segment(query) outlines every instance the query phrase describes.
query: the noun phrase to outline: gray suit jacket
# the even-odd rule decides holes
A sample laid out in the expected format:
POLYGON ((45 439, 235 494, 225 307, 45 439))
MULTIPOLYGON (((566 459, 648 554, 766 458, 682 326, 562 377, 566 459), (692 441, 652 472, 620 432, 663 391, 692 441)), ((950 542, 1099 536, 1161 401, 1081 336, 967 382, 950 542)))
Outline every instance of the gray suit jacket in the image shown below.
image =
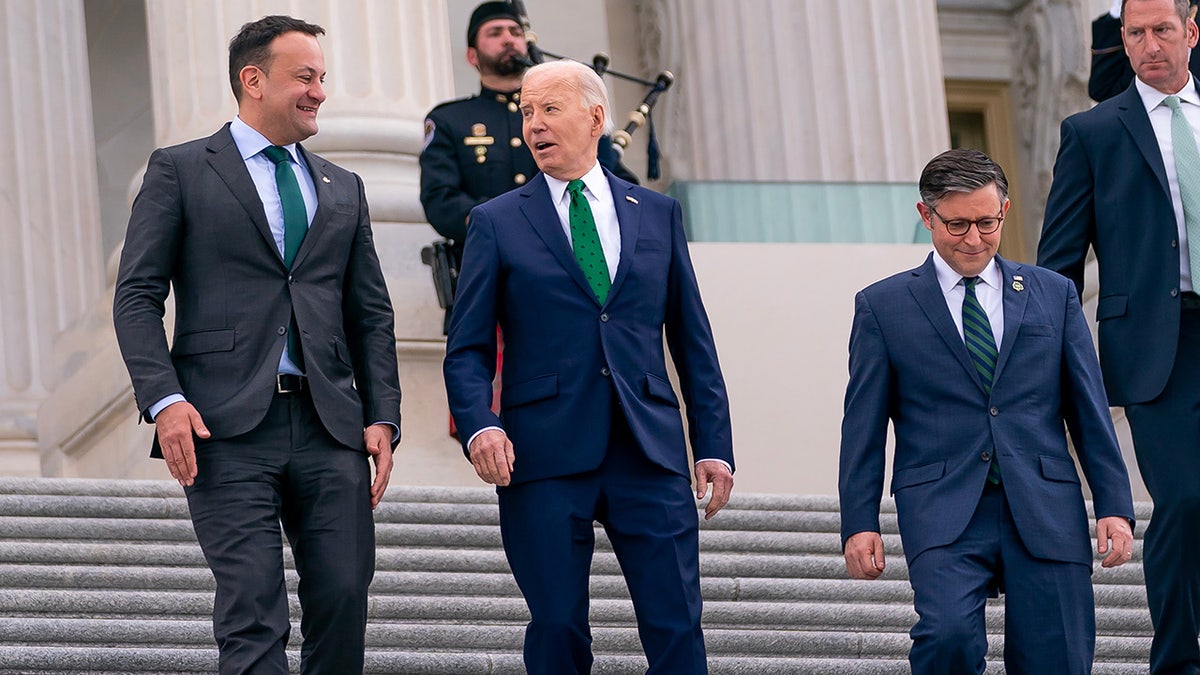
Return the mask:
POLYGON ((114 298, 114 322, 122 354, 132 378, 138 409, 146 416, 148 407, 171 393, 182 392, 203 417, 214 438, 226 438, 250 431, 263 419, 273 396, 275 376, 291 316, 295 314, 312 398, 324 427, 342 444, 363 450, 363 426, 377 422, 400 423, 400 398, 392 308, 374 245, 361 178, 299 147, 312 174, 318 201, 316 214, 290 271, 284 266, 255 187, 227 125, 211 137, 157 150, 150 157, 143 184, 132 208, 114 298), (163 324, 165 298, 173 288, 175 303, 174 341, 169 349, 163 324))

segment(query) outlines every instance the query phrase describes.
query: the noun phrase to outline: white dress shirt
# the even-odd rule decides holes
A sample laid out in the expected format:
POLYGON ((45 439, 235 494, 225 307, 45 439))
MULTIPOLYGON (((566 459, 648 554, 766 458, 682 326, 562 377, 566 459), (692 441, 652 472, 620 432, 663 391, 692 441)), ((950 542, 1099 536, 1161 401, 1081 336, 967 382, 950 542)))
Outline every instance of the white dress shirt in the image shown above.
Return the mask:
MULTIPOLYGON (((997 349, 1002 345, 1004 330, 1003 299, 1003 274, 993 257, 979 276, 979 282, 975 285, 976 296, 987 315, 997 349)), ((953 270, 935 251, 933 255, 933 262, 939 284, 951 315, 961 338, 965 340, 962 319, 962 308, 965 297, 964 277, 953 270)))
MULTIPOLYGON (((1172 110, 1163 103, 1167 95, 1151 87, 1135 77, 1135 85, 1149 117, 1163 161, 1177 227, 1180 256, 1180 291, 1194 290, 1195 286, 1191 277, 1189 248, 1181 196, 1179 189, 1171 133, 1172 110)), ((1179 97, 1182 109, 1194 134, 1200 137, 1200 97, 1197 93, 1191 74, 1182 90, 1175 95, 1179 97)))

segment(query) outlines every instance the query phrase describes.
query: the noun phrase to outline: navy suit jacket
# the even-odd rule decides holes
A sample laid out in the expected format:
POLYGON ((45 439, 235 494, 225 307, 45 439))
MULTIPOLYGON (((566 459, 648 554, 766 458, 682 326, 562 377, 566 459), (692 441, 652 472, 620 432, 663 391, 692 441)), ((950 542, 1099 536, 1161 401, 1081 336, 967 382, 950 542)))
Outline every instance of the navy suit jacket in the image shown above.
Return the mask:
POLYGON ((891 490, 895 497, 905 556, 911 561, 927 549, 953 543, 967 527, 985 486, 991 454, 997 452, 1004 491, 1021 539, 1034 557, 1091 565, 1089 530, 1077 468, 1067 447, 1064 423, 1070 428, 1077 457, 1092 491, 1097 517, 1116 516, 1134 519, 1129 481, 1113 429, 1090 334, 1071 282, 1053 272, 996 258, 1003 274, 1004 330, 990 396, 986 393, 952 318, 936 276, 931 255, 922 266, 878 282, 857 294, 850 346, 850 378, 845 400, 839 484, 843 540, 861 531, 878 531, 888 422, 892 423, 896 440, 891 490))
POLYGON ((613 401, 617 400, 645 456, 668 470, 690 476, 680 404, 668 378, 663 345, 664 330, 678 375, 695 459, 717 458, 734 465, 727 395, 711 331, 689 256, 678 201, 618 179, 605 169, 615 203, 622 248, 614 282, 605 305, 599 304, 574 256, 541 173, 526 185, 472 209, 444 366, 449 403, 464 446, 474 433, 487 426, 503 427, 515 449, 513 484, 597 469, 606 454, 613 401), (497 323, 504 338, 504 367, 499 418, 491 410, 497 323))
POLYGON ((1163 160, 1135 83, 1124 92, 1084 112, 1067 117, 1061 124, 1061 141, 1047 203, 1037 263, 1071 277, 1082 297, 1086 258, 1089 247, 1094 247, 1099 269, 1100 293, 1096 313, 1099 329, 1099 354, 1110 403, 1120 406, 1150 401, 1162 393, 1174 364, 1180 324, 1179 276, 1180 256, 1177 227, 1163 160))

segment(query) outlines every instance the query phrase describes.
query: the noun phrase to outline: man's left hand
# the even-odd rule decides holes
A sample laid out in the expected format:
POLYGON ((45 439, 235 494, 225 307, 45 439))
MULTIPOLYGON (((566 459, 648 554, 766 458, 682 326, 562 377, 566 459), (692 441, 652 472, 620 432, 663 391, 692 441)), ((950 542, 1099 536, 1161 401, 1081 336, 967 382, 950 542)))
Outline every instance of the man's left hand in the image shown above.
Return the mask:
POLYGON ((722 462, 714 461, 700 461, 695 464, 696 496, 698 500, 702 500, 707 493, 709 484, 712 483, 712 497, 705 509, 705 520, 710 519, 728 503, 734 482, 732 474, 728 468, 722 462))
POLYGON ((1109 553, 1102 562, 1102 567, 1109 568, 1121 565, 1129 561, 1132 557, 1133 543, 1133 535, 1129 521, 1125 518, 1117 516, 1109 516, 1097 520, 1096 528, 1097 548, 1100 554, 1109 553))
POLYGON ((372 458, 375 466, 375 478, 370 489, 372 509, 375 509, 381 501, 387 488, 393 466, 393 461, 391 445, 394 430, 389 424, 374 424, 364 429, 364 441, 368 452, 372 458))

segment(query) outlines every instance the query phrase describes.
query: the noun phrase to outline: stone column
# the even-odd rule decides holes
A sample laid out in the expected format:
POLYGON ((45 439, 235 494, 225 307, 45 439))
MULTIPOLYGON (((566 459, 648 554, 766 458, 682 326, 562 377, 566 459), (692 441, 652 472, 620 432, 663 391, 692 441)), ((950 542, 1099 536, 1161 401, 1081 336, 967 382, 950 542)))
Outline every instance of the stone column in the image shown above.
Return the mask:
POLYGON ((913 182, 928 159, 949 146, 935 0, 863 0, 854 3, 780 0, 752 0, 749 5, 721 0, 638 0, 644 64, 652 68, 667 67, 678 77, 674 88, 662 101, 658 119, 673 180, 727 180, 913 182))
MULTIPOLYGON (((147 0, 146 8, 156 145, 164 146, 210 135, 237 113, 228 78, 227 43, 243 24, 271 13, 288 14, 323 26, 328 33, 320 38, 326 61, 328 98, 317 119, 321 131, 304 145, 364 177, 378 249, 397 316, 397 345, 404 396, 404 441, 398 466, 415 465, 421 472, 404 471, 393 482, 466 483, 476 479, 452 440, 447 437, 445 396, 440 370, 445 345, 429 270, 420 263, 419 249, 436 237, 425 221, 418 197, 419 173, 416 159, 422 147, 424 114, 453 90, 445 0, 367 0, 351 3, 332 0, 290 0, 186 2, 175 0, 147 0)), ((144 459, 151 427, 137 425, 126 377, 123 392, 100 406, 129 417, 104 438, 73 451, 60 473, 89 475, 166 476, 165 469, 144 459)), ((131 191, 141 184, 141 176, 134 176, 131 191)))
POLYGON ((72 367, 72 354, 55 354, 54 337, 93 308, 103 290, 97 186, 82 0, 0 0, 0 31, 7 64, 0 79, 0 191, 0 353, 0 473, 8 475, 39 475, 37 408, 61 380, 59 370, 72 367))

